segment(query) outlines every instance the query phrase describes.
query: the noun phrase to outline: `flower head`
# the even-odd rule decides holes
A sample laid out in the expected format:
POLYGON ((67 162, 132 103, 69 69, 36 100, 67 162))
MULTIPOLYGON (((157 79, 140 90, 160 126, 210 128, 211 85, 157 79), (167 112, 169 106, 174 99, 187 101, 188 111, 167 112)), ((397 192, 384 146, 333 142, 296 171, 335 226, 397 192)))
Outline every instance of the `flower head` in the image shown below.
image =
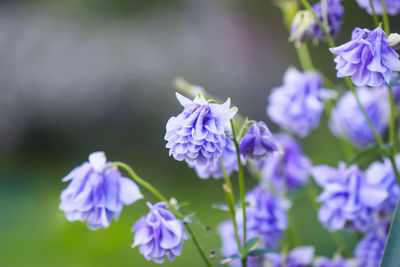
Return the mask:
POLYGON ((333 92, 329 90, 322 88, 322 78, 318 73, 312 72, 299 72, 297 69, 291 68, 284 74, 284 82, 282 86, 274 88, 269 98, 269 105, 267 108, 267 113, 272 120, 282 128, 296 134, 301 137, 307 136, 310 131, 316 128, 319 124, 320 117, 324 107, 324 99, 333 96, 333 92))
POLYGON ((120 173, 116 167, 108 167, 109 163, 106 158, 104 152, 96 152, 89 155, 89 162, 85 162, 71 171, 62 181, 70 181, 69 185, 61 194, 61 200, 60 209, 64 211, 66 218, 70 221, 82 221, 87 220, 87 224, 90 229, 95 230, 102 227, 107 228, 113 218, 117 220, 122 209, 123 205, 128 205, 142 198, 142 196, 136 184, 130 179, 122 177, 120 173))
POLYGON ((202 94, 199 94, 193 101, 177 93, 177 99, 184 108, 183 112, 177 116, 169 119, 166 126, 166 133, 165 138, 168 142, 166 146, 169 150, 169 154, 173 156, 177 160, 181 161, 184 160, 189 163, 195 162, 196 164, 203 165, 216 162, 221 155, 226 142, 225 128, 228 124, 230 119, 235 115, 237 108, 230 108, 230 101, 229 99, 223 104, 208 103, 202 94))
POLYGON ((313 17, 312 12, 307 10, 303 11, 304 10, 299 10, 296 14, 292 22, 291 30, 289 40, 295 42, 296 46, 299 46, 313 35, 313 28, 315 21, 313 17))
POLYGON ((341 255, 337 254, 332 259, 322 256, 317 257, 314 261, 314 267, 359 267, 358 260, 353 258, 348 259, 344 259, 341 255))
POLYGON ((266 267, 284 267, 282 266, 291 267, 305 267, 311 265, 313 261, 314 255, 314 248, 310 246, 305 246, 301 247, 297 247, 292 250, 286 255, 278 253, 268 253, 265 255, 266 261, 266 267))
POLYGON ((147 202, 150 212, 138 220, 134 225, 132 229, 135 233, 133 247, 140 246, 140 253, 148 260, 152 260, 157 263, 163 263, 167 254, 170 261, 174 261, 175 257, 180 255, 182 246, 183 240, 187 238, 184 232, 184 226, 181 220, 176 219, 172 212, 167 210, 167 204, 164 202, 160 202, 153 205, 151 203, 147 202))
POLYGON ((275 140, 278 145, 279 149, 283 151, 283 153, 279 151, 273 153, 272 156, 267 159, 260 162, 261 176, 262 180, 273 185, 278 191, 289 190, 289 191, 304 185, 308 180, 312 164, 310 160, 305 156, 299 143, 289 135, 284 133, 275 134, 275 140))
POLYGON ((319 211, 318 217, 324 226, 333 231, 344 229, 351 230, 357 230, 364 232, 371 226, 372 220, 373 210, 379 207, 387 199, 388 195, 387 191, 383 188, 374 184, 369 183, 362 172, 357 166, 346 167, 345 163, 340 162, 337 169, 324 165, 313 167, 312 174, 317 184, 323 188, 323 191, 317 199, 322 205, 319 211))
POLYGON ((395 50, 389 46, 385 32, 378 26, 373 32, 367 29, 354 28, 352 35, 352 40, 340 46, 330 49, 331 53, 338 55, 335 59, 336 64, 337 76, 342 77, 351 76, 351 79, 356 86, 379 86, 385 83, 389 83, 392 75, 392 71, 400 71, 400 62, 399 57, 395 50))
MULTIPOLYGON (((399 13, 400 11, 400 1, 396 0, 385 0, 385 5, 387 13, 387 14, 391 15, 395 15, 399 13)), ((370 4, 370 0, 356 0, 360 7, 364 8, 371 15, 373 14, 372 9, 370 4)), ((375 11, 377 15, 382 15, 383 13, 382 3, 381 0, 372 0, 373 5, 375 11)))
POLYGON ((260 160, 266 157, 276 151, 277 151, 277 147, 273 139, 272 133, 270 131, 267 126, 264 122, 261 121, 256 123, 251 124, 250 128, 244 135, 240 142, 239 148, 240 152, 244 157, 249 159, 260 160))
MULTIPOLYGON (((313 10, 318 16, 321 22, 325 22, 326 19, 329 27, 329 32, 331 36, 335 37, 339 35, 341 29, 344 12, 344 9, 341 3, 341 0, 327 0, 325 8, 322 1, 318 2, 313 6, 313 10), (324 17, 326 12, 326 18, 324 17)), ((323 31, 316 21, 314 23, 313 28, 313 35, 314 39, 319 40, 324 40, 325 36, 323 31)))
MULTIPOLYGON (((331 120, 329 125, 332 132, 337 136, 343 137, 349 140, 358 147, 362 147, 376 142, 375 137, 366 119, 359 106, 355 97, 352 92, 346 92, 340 99, 332 111, 331 116, 331 120)), ((376 129, 379 135, 383 134, 389 123, 389 105, 387 95, 387 90, 382 90, 382 88, 364 88, 363 87, 355 89, 361 103, 376 129)))

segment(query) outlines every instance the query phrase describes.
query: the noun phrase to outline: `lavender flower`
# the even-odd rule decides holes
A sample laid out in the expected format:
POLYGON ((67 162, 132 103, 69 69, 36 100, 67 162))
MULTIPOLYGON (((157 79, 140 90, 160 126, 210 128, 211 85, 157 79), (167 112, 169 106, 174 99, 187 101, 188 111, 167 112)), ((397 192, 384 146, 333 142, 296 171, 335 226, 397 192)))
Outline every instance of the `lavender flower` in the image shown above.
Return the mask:
POLYGON ((269 105, 267 108, 267 113, 272 120, 282 128, 296 134, 301 137, 307 136, 311 130, 315 129, 319 124, 320 117, 324 107, 324 99, 334 95, 332 91, 327 89, 322 88, 322 78, 318 73, 312 72, 299 72, 297 69, 291 68, 287 70, 284 76, 284 82, 282 86, 274 88, 269 98, 269 105))
POLYGON ((358 260, 353 258, 349 259, 345 259, 340 255, 336 254, 332 259, 332 260, 326 257, 320 256, 315 259, 313 267, 359 267, 358 260))
MULTIPOLYGON (((331 114, 330 128, 334 135, 348 139, 358 147, 362 147, 376 142, 374 135, 352 92, 346 92, 340 99, 331 114)), ((383 90, 380 88, 361 88, 363 87, 355 89, 361 103, 376 129, 379 135, 383 134, 389 123, 389 106, 387 94, 387 90, 383 90)))
POLYGON ((341 77, 351 76, 351 79, 356 86, 379 86, 385 83, 389 83, 393 71, 400 71, 400 60, 398 59, 398 55, 388 44, 385 32, 379 26, 376 29, 372 31, 366 29, 354 28, 352 35, 352 40, 338 47, 329 49, 332 53, 338 55, 334 61, 337 63, 336 68, 338 72, 336 76, 341 77))
POLYGON ((260 160, 266 157, 271 154, 275 151, 277 151, 277 147, 274 142, 272 134, 264 122, 260 121, 261 122, 251 124, 250 128, 244 135, 240 142, 239 148, 240 152, 245 158, 249 159, 260 160))
MULTIPOLYGON (((385 5, 387 13, 387 14, 391 15, 395 15, 399 13, 400 11, 400 1, 396 0, 385 0, 385 5)), ((357 0, 357 2, 361 8, 364 8, 371 15, 373 14, 371 6, 369 0, 357 0)), ((376 14, 381 15, 383 14, 383 10, 381 2, 381 0, 372 0, 372 1, 376 14)))
POLYGON ((208 103, 201 93, 192 101, 185 97, 177 93, 177 99, 184 108, 183 112, 176 117, 172 117, 167 121, 165 140, 169 141, 165 147, 170 148, 169 152, 175 159, 180 161, 184 160, 189 163, 194 162, 199 165, 203 165, 215 163, 221 155, 226 142, 225 128, 228 124, 230 119, 235 115, 237 108, 230 108, 230 101, 229 99, 223 104, 208 103))
MULTIPOLYGON (((316 3, 313 7, 314 12, 317 14, 321 22, 325 22, 326 19, 329 28, 329 32, 331 36, 336 37, 339 35, 341 28, 344 13, 344 9, 341 3, 341 0, 326 0, 326 9, 321 2, 316 3), (325 17, 324 13, 326 13, 326 18, 325 17)), ((314 23, 313 29, 314 27, 313 33, 314 39, 319 40, 324 40, 325 36, 323 31, 316 21, 314 23)))
POLYGON ((305 267, 311 265, 313 261, 314 255, 314 248, 310 246, 304 246, 302 247, 298 247, 289 252, 288 255, 284 255, 277 253, 267 253, 265 256, 267 262, 265 266, 268 267, 284 267, 282 266, 291 267, 305 267))
MULTIPOLYGON (((223 150, 221 158, 223 164, 226 171, 230 176, 233 171, 238 171, 237 157, 235 145, 231 139, 227 138, 226 140, 226 144, 223 150)), ((222 178, 224 175, 219 161, 218 161, 204 165, 200 165, 193 163, 189 163, 189 166, 195 169, 198 176, 203 179, 209 178, 210 176, 214 178, 222 178)))
POLYGON ((113 218, 117 220, 124 204, 128 205, 142 198, 142 196, 136 184, 130 179, 122 177, 120 173, 116 167, 105 168, 109 165, 106 158, 104 152, 96 152, 89 155, 89 162, 85 162, 71 171, 62 181, 71 181, 67 188, 61 194, 61 200, 60 209, 64 211, 68 221, 82 221, 87 220, 87 225, 92 231, 102 227, 107 228, 113 218))
POLYGON ((368 267, 374 267, 379 266, 383 253, 387 237, 389 225, 389 221, 381 221, 371 229, 357 245, 354 252, 354 256, 359 260, 359 266, 368 267))
POLYGON ((154 205, 148 202, 146 203, 150 210, 149 214, 145 215, 135 223, 132 229, 135 233, 133 247, 140 245, 140 253, 148 260, 152 260, 157 263, 163 263, 165 259, 166 254, 171 262, 176 258, 175 257, 180 255, 183 241, 187 237, 184 232, 184 226, 182 222, 176 218, 171 212, 167 210, 167 204, 164 202, 159 202, 154 205))
POLYGON ((308 182, 311 166, 311 161, 305 156, 299 143, 289 135, 284 133, 275 135, 275 140, 279 148, 283 153, 279 151, 273 153, 272 156, 260 163, 261 175, 262 180, 275 186, 279 191, 288 190, 292 190, 301 186, 308 182))
POLYGON ((387 199, 388 195, 387 191, 383 188, 374 184, 369 183, 365 178, 364 174, 359 170, 357 166, 346 167, 345 162, 340 162, 337 169, 324 165, 317 166, 313 168, 312 173, 315 180, 324 190, 317 199, 322 205, 319 211, 318 217, 324 226, 333 231, 344 229, 351 230, 357 230, 364 232, 371 226, 372 220, 372 214, 373 210, 379 207, 387 199))

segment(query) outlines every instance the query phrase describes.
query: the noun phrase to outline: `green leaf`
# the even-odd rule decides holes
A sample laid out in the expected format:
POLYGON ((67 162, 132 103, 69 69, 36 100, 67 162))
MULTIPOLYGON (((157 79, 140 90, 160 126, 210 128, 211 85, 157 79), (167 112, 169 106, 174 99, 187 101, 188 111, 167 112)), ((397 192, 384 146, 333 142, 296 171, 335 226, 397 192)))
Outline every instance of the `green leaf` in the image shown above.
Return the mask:
POLYGON ((268 249, 256 249, 249 251, 247 255, 250 256, 258 256, 263 255, 267 253, 276 252, 276 251, 268 249))
POLYGON ((392 221, 387 240, 382 259, 380 265, 380 267, 387 267, 400 266, 400 252, 399 254, 400 248, 400 200, 397 204, 396 210, 392 221))
POLYGON ((226 264, 229 263, 235 259, 238 259, 242 257, 238 254, 233 254, 235 255, 232 255, 228 257, 223 258, 220 263, 222 264, 226 264))
POLYGON ((373 145, 375 146, 370 146, 360 151, 355 155, 347 162, 347 166, 350 166, 357 163, 366 157, 371 156, 377 154, 381 150, 379 145, 373 145))
POLYGON ((252 238, 246 243, 246 244, 244 248, 243 254, 247 254, 248 251, 259 242, 262 238, 263 237, 257 236, 252 238))

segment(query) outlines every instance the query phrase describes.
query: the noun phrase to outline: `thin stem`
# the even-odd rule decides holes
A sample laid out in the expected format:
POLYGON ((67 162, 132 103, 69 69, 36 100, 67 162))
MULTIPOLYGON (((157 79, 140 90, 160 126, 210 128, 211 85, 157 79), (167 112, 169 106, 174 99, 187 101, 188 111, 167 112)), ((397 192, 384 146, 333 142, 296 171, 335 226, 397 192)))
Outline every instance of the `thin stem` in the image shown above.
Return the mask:
POLYGON ((388 85, 389 94, 390 110, 390 126, 389 137, 390 141, 392 144, 392 154, 394 158, 396 154, 397 145, 396 130, 395 125, 396 107, 395 107, 393 94, 392 87, 391 85, 388 85))
POLYGON ((390 28, 389 21, 386 8, 385 1, 386 0, 381 0, 382 9, 383 13, 382 11, 383 24, 386 35, 389 36, 390 32, 390 28))
POLYGON ((289 226, 288 233, 290 239, 290 243, 292 246, 292 248, 295 247, 299 244, 299 239, 296 231, 295 222, 293 217, 290 211, 288 213, 289 222, 289 226))
POLYGON ((296 45, 296 49, 301 67, 302 67, 303 71, 310 71, 314 70, 314 69, 309 51, 307 46, 305 43, 297 47, 296 45))
MULTIPOLYGON (((235 145, 237 157, 238 165, 239 186, 240 190, 240 196, 242 208, 243 218, 243 247, 245 247, 246 243, 246 213, 245 208, 246 210, 245 195, 245 188, 244 179, 243 168, 240 155, 239 146, 236 136, 236 131, 235 129, 233 120, 230 120, 231 126, 232 131, 233 141, 235 145)), ((247 266, 247 259, 246 255, 242 258, 242 263, 243 267, 247 266)))
MULTIPOLYGON (((152 194, 160 200, 166 203, 173 213, 182 220, 184 219, 184 215, 181 214, 175 207, 171 207, 166 197, 165 197, 156 189, 149 183, 136 174, 136 173, 128 164, 121 162, 113 162, 109 165, 118 167, 123 169, 127 172, 136 183, 144 187, 149 190, 152 194)), ((187 222, 185 224, 186 228, 189 233, 190 234, 195 245, 206 266, 210 267, 212 266, 204 251, 201 246, 190 227, 187 222)))
POLYGON ((373 19, 375 27, 378 27, 379 25, 379 20, 374 7, 373 0, 369 0, 369 2, 373 15, 373 19))

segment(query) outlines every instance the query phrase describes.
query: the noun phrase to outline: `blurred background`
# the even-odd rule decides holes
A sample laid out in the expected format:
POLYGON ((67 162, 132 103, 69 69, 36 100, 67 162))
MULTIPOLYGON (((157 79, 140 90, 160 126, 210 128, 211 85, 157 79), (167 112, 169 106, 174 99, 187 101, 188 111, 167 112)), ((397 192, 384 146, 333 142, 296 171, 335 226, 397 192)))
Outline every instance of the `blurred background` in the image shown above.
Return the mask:
MULTIPOLYGON (((195 230, 206 245, 206 250, 219 252, 220 242, 215 229, 218 224, 229 215, 211 208, 212 203, 224 202, 220 180, 201 180, 185 164, 168 157, 164 139, 166 120, 182 110, 174 96, 173 79, 179 75, 191 82, 202 86, 213 95, 225 100, 229 96, 242 114, 254 119, 266 121, 274 131, 279 131, 264 114, 270 89, 281 84, 283 74, 288 66, 299 66, 293 45, 288 42, 288 33, 282 21, 282 16, 274 1, 268 0, 241 1, 237 0, 172 0, 67 0, 61 1, 39 0, 0 1, 0 240, 0 266, 156 266, 139 255, 138 248, 132 249, 133 235, 130 230, 133 224, 147 209, 143 201, 124 209, 118 223, 113 222, 108 229, 91 231, 81 222, 68 222, 58 208, 60 192, 67 186, 60 181, 72 168, 86 160, 89 153, 100 150, 105 151, 109 159, 124 161, 132 165, 140 175, 155 185, 167 196, 174 196, 181 201, 188 201, 202 223, 195 221, 195 230)), ((319 254, 332 255, 334 246, 329 236, 316 221, 316 215, 305 196, 295 206, 293 212, 302 245, 314 244, 319 254)), ((303 141, 305 151, 315 164, 325 163, 334 165, 344 156, 338 144, 329 132, 324 118, 321 127, 303 141)), ((358 8, 355 0, 347 0, 343 30, 337 42, 342 43, 350 38, 351 30, 356 26, 372 28, 372 21, 365 11, 358 8)), ((310 45, 315 65, 330 77, 335 80, 334 65, 324 43, 317 46, 310 45)), ((165 266, 203 266, 191 241, 184 243, 183 254, 172 263, 166 262, 165 266)), ((400 18, 392 18, 392 29, 399 31, 400 18)), ((246 187, 250 190, 256 183, 248 176, 246 187)), ((155 200, 143 190, 150 201, 155 200)))

